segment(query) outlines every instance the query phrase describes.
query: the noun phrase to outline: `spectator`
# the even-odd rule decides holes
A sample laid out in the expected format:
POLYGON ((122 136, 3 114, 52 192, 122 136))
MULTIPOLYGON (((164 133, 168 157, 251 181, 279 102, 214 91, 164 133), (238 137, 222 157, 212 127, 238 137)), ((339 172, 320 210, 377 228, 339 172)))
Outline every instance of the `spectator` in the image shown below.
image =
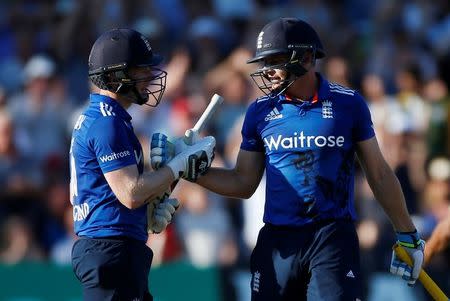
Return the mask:
POLYGON ((450 95, 446 83, 439 79, 438 77, 427 82, 424 87, 424 97, 430 105, 431 110, 427 133, 427 142, 428 156, 431 158, 438 156, 445 156, 450 157, 450 95))
POLYGON ((37 243, 36 236, 35 238, 30 226, 24 218, 17 216, 11 216, 2 222, 2 241, 4 245, 0 254, 0 262, 11 264, 15 264, 24 261, 29 261, 44 260, 44 253, 37 243))
POLYGON ((44 164, 51 156, 56 155, 65 158, 67 151, 66 147, 68 138, 66 135, 65 127, 60 118, 61 112, 51 107, 49 98, 50 84, 55 71, 55 63, 47 57, 38 55, 29 60, 25 68, 25 87, 24 92, 14 96, 8 101, 8 109, 16 123, 18 128, 24 136, 24 141, 23 145, 26 145, 25 151, 27 155, 32 155, 35 161, 44 164))
POLYGON ((5 192, 9 190, 14 191, 19 191, 31 188, 37 188, 42 182, 42 174, 35 160, 23 153, 18 146, 16 127, 10 115, 6 110, 2 109, 0 112, 0 186, 4 188, 5 192))
POLYGON ((52 262, 62 265, 70 265, 71 261, 71 253, 72 247, 77 238, 77 237, 73 231, 73 215, 72 208, 66 207, 64 213, 63 220, 65 232, 64 236, 62 237, 52 245, 49 258, 52 262))
POLYGON ((191 183, 183 182, 178 188, 179 194, 174 194, 180 201, 183 205, 182 209, 177 215, 175 222, 179 233, 186 251, 187 258, 195 265, 201 267, 216 265, 228 265, 233 263, 236 259, 236 246, 233 239, 231 226, 229 218, 223 208, 220 201, 214 201, 214 197, 204 189, 191 183))

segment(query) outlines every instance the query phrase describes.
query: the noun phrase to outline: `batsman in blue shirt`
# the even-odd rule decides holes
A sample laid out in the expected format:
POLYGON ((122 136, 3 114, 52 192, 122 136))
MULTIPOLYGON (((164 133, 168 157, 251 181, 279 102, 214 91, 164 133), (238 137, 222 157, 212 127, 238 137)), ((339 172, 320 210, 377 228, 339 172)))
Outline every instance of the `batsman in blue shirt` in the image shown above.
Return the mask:
POLYGON ((365 172, 369 183, 377 199, 389 217, 397 234, 398 242, 404 246, 414 261, 414 267, 410 268, 393 256, 390 272, 400 275, 411 285, 416 281, 422 264, 424 244, 416 230, 407 211, 399 182, 381 154, 374 132, 369 111, 364 99, 354 90, 329 82, 315 71, 316 60, 325 57, 325 51, 315 30, 306 22, 292 18, 281 18, 268 23, 257 36, 256 55, 247 63, 258 63, 261 67, 250 76, 266 95, 255 100, 248 108, 242 130, 242 143, 234 169, 211 168, 206 175, 198 179, 197 183, 212 191, 229 197, 248 198, 254 193, 265 170, 267 178, 264 218, 265 225, 260 231, 257 243, 251 257, 251 289, 253 301, 305 300, 312 301, 350 301, 361 300, 361 282, 358 238, 355 230, 354 185, 354 167, 356 155, 365 172))
POLYGON ((214 137, 206 137, 186 146, 168 164, 156 171, 144 171, 144 160, 141 145, 134 133, 130 115, 125 110, 133 104, 155 106, 159 104, 166 85, 166 72, 157 67, 163 59, 153 51, 147 38, 134 30, 126 29, 113 29, 102 34, 93 45, 89 58, 89 76, 100 92, 91 94, 89 106, 79 117, 74 127, 70 146, 71 200, 73 207, 74 229, 79 238, 75 243, 72 252, 72 262, 74 273, 82 284, 84 300, 153 300, 148 288, 148 277, 153 254, 146 244, 148 233, 160 233, 171 221, 173 215, 179 204, 176 199, 167 198, 167 192, 174 181, 181 177, 193 181, 208 169, 212 161, 215 142, 214 137))

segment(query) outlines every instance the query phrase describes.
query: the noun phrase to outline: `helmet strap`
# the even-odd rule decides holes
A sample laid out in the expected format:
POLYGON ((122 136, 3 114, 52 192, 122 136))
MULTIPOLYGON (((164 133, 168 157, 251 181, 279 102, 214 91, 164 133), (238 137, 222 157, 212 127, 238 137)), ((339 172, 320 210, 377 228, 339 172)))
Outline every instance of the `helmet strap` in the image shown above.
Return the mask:
POLYGON ((131 93, 135 94, 134 95, 133 99, 136 104, 141 105, 145 104, 148 100, 148 94, 147 97, 144 97, 140 94, 135 85, 133 85, 133 87, 131 89, 131 93))
MULTIPOLYGON (((286 79, 279 89, 277 89, 276 94, 277 95, 283 94, 297 79, 307 73, 309 70, 304 67, 301 63, 303 62, 304 58, 298 58, 298 53, 294 50, 289 61, 285 66, 286 74, 286 79)), ((312 52, 313 57, 312 58, 313 64, 315 64, 315 51, 312 52)))
POLYGON ((283 94, 295 81, 298 77, 288 71, 287 74, 287 78, 293 78, 290 80, 285 80, 281 86, 275 91, 272 92, 274 92, 276 96, 283 94))
MULTIPOLYGON (((120 82, 120 83, 117 88, 114 92, 128 98, 138 105, 141 105, 147 102, 148 98, 142 96, 137 89, 135 85, 135 84, 120 82)), ((132 81, 128 74, 124 71, 119 71, 120 73, 116 75, 123 81, 123 80, 128 81, 132 81)))
MULTIPOLYGON (((295 49, 292 53, 289 63, 288 64, 287 63, 285 68, 288 73, 293 73, 291 74, 297 77, 297 78, 302 76, 308 72, 308 70, 302 66, 302 61, 303 63, 304 59, 305 52, 301 52, 301 54, 299 54, 295 49), (298 56, 302 55, 302 57, 298 56)), ((312 51, 312 56, 313 64, 315 61, 315 51, 312 51)))
POLYGON ((143 105, 144 104, 148 101, 148 97, 144 97, 140 94, 135 85, 125 84, 121 83, 115 92, 116 93, 121 95, 131 100, 135 103, 139 105, 143 105))

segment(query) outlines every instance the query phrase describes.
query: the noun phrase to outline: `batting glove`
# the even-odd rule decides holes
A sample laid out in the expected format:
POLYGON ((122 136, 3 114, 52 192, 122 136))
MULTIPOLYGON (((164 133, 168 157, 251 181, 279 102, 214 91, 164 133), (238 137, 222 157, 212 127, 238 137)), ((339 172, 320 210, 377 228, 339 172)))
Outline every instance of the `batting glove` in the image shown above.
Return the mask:
POLYGON ((167 136, 161 133, 153 133, 150 146, 150 160, 152 168, 156 170, 163 166, 175 156, 175 145, 169 141, 167 136))
POLYGON ((164 166, 176 155, 180 153, 185 150, 187 146, 195 143, 200 140, 198 132, 189 128, 186 132, 185 137, 175 138, 171 142, 167 136, 161 133, 153 133, 150 146, 150 160, 152 168, 156 170, 164 166))
POLYGON ((198 140, 199 141, 192 145, 186 145, 183 151, 175 156, 172 160, 168 161, 167 165, 172 171, 175 179, 182 177, 187 180, 194 182, 209 169, 214 158, 215 143, 215 138, 211 136, 207 136, 198 140))
POLYGON ((165 193, 163 196, 159 197, 147 205, 147 229, 148 233, 152 233, 157 234, 162 232, 171 222, 176 211, 179 207, 180 203, 178 199, 172 198, 168 198, 168 193, 165 193))
POLYGON ((413 266, 411 267, 407 264, 399 259, 393 250, 391 263, 390 267, 390 271, 392 274, 401 276, 410 286, 414 284, 418 278, 423 263, 424 257, 424 253, 425 243, 420 237, 417 231, 411 232, 397 232, 397 244, 403 247, 413 262, 413 266))

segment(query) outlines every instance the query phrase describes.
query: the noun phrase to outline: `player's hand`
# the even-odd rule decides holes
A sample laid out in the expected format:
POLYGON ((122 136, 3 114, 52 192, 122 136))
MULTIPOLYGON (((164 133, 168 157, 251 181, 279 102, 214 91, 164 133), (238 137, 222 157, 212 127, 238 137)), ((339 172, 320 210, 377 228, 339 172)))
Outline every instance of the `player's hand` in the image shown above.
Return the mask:
POLYGON ((186 130, 185 137, 181 137, 170 140, 167 136, 161 133, 153 133, 150 146, 150 160, 152 168, 156 170, 164 166, 176 155, 180 153, 185 150, 187 146, 195 143, 200 140, 198 132, 192 129, 186 130))
POLYGON ((424 251, 425 243, 420 237, 417 231, 412 232, 397 232, 397 244, 403 247, 413 262, 413 266, 411 267, 406 263, 400 260, 393 250, 391 263, 390 268, 390 272, 395 275, 398 275, 408 282, 408 285, 413 285, 418 278, 423 263, 424 257, 424 251))
POLYGON ((153 233, 157 234, 162 232, 171 222, 173 218, 174 213, 178 208, 180 204, 178 199, 172 198, 168 198, 168 194, 166 192, 163 196, 159 197, 147 205, 147 222, 148 226, 147 230, 149 233, 153 233))
POLYGON ((209 168, 214 158, 215 143, 215 138, 211 136, 207 136, 198 140, 197 142, 192 145, 185 145, 186 148, 180 153, 175 156, 172 160, 167 163, 167 166, 170 167, 174 175, 175 179, 182 177, 187 180, 195 182, 199 176, 204 174, 209 168))
POLYGON ((167 136, 161 133, 153 133, 150 146, 150 160, 152 168, 156 170, 166 165, 166 163, 172 159, 175 155, 175 145, 169 141, 167 136))

